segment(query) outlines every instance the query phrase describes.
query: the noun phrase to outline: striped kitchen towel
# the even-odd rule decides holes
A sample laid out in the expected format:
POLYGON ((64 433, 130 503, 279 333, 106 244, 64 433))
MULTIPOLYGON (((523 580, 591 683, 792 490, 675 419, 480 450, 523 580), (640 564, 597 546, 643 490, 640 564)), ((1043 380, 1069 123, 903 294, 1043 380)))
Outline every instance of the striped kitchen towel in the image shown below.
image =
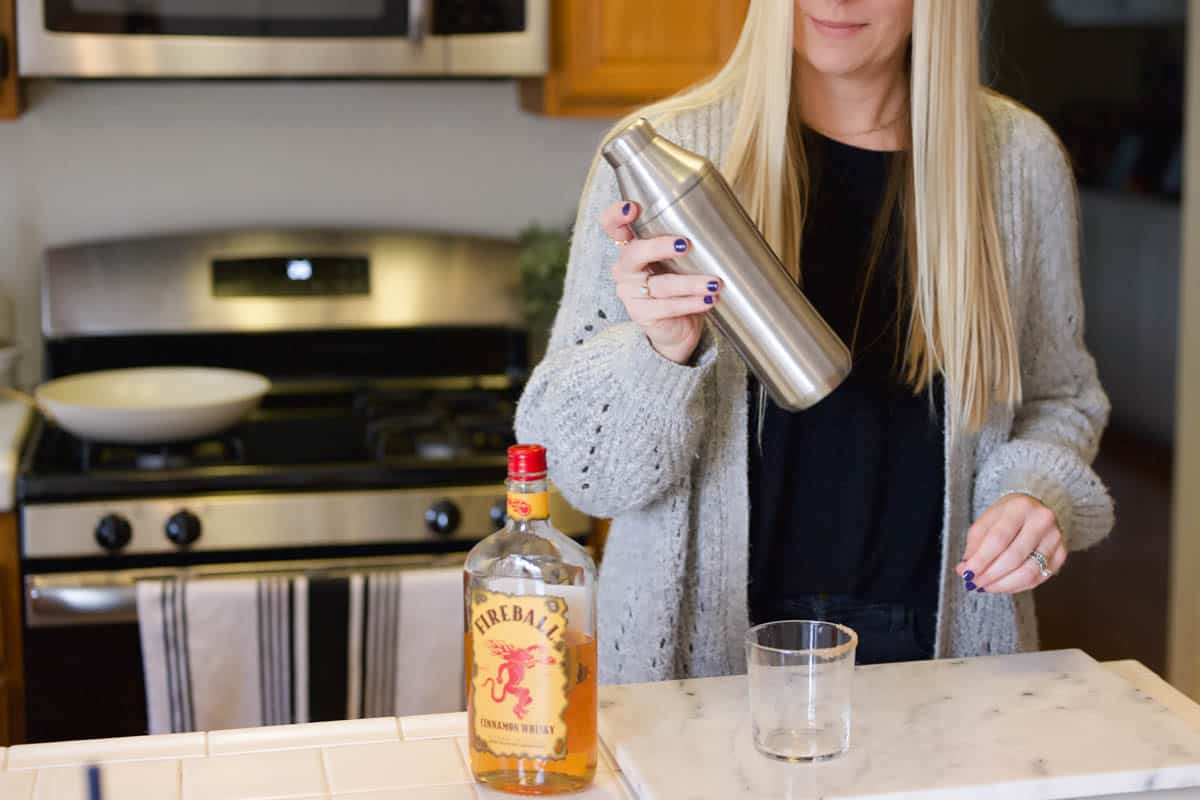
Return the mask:
POLYGON ((429 570, 380 571, 346 576, 176 579, 140 581, 136 589, 150 733, 186 732, 315 721, 444 712, 463 709, 463 646, 460 568, 429 570))

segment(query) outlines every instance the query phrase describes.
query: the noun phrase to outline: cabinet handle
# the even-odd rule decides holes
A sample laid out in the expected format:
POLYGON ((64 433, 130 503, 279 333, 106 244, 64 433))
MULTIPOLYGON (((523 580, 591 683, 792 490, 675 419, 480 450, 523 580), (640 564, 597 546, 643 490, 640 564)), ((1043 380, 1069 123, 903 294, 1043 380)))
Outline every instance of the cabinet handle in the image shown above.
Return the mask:
POLYGON ((9 58, 9 48, 7 36, 0 34, 0 82, 9 76, 10 69, 9 58))

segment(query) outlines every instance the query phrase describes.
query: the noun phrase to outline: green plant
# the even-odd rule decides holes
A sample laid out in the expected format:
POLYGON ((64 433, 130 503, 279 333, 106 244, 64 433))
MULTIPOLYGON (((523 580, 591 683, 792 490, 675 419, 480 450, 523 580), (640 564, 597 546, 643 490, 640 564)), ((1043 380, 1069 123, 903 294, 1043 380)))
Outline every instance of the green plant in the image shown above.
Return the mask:
POLYGON ((528 227, 519 234, 520 253, 519 257, 523 312, 530 329, 540 335, 544 335, 549 330, 560 303, 566 271, 569 251, 569 233, 566 229, 545 228, 536 224, 528 227))

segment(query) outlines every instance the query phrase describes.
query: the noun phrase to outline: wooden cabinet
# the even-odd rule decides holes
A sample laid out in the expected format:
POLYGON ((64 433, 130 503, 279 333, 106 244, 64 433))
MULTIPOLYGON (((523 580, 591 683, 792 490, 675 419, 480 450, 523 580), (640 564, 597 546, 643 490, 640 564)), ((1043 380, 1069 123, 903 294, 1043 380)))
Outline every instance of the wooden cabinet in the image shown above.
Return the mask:
POLYGON ((25 733, 22 628, 21 607, 23 592, 20 579, 18 529, 16 512, 2 512, 0 516, 0 746, 23 742, 25 733))
POLYGON ((18 116, 21 110, 21 98, 19 81, 17 74, 15 12, 15 0, 0 0, 0 119, 12 119, 18 116))
POLYGON ((685 88, 716 72, 732 51, 742 28, 749 0, 551 0, 551 68, 547 77, 522 81, 522 104, 529 110, 555 116, 616 116, 685 88))

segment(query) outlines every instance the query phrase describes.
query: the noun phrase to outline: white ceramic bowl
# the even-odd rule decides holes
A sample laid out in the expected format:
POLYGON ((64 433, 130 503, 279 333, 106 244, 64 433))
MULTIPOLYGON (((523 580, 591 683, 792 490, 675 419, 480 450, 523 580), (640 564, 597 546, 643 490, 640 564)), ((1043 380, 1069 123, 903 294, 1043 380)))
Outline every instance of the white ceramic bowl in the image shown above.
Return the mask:
POLYGON ((214 434, 234 425, 257 406, 270 387, 270 381, 261 375, 227 369, 179 367, 153 367, 85 373, 54 380, 38 387, 35 394, 40 405, 55 422, 72 434, 93 441, 128 444, 141 444, 195 439, 214 434))

